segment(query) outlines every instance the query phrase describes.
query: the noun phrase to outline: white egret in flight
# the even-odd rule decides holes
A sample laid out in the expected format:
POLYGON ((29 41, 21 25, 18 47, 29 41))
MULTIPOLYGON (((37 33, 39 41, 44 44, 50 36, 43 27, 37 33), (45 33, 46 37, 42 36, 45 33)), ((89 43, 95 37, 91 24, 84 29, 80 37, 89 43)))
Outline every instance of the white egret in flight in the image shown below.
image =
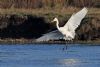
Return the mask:
POLYGON ((87 8, 84 7, 84 8, 75 14, 73 14, 66 24, 62 27, 59 27, 59 22, 57 18, 54 18, 53 22, 57 22, 56 23, 57 30, 47 33, 40 37, 41 38, 36 39, 36 41, 43 41, 56 40, 62 39, 69 40, 73 40, 75 37, 75 31, 80 24, 83 18, 84 18, 88 11, 87 8))

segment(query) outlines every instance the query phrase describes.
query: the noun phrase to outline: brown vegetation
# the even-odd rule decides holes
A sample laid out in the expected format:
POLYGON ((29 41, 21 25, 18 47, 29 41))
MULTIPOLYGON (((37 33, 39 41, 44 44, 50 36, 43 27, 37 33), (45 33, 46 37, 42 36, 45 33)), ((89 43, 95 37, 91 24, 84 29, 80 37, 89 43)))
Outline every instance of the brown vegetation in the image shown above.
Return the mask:
POLYGON ((78 30, 77 28, 77 34, 76 38, 78 38, 80 40, 99 40, 100 38, 100 18, 98 17, 88 17, 84 19, 82 24, 79 28, 78 30))
POLYGON ((15 39, 20 38, 24 38, 29 39, 36 38, 40 36, 41 36, 41 34, 45 33, 49 28, 49 24, 45 23, 46 22, 43 17, 38 17, 34 15, 35 16, 29 15, 18 15, 14 14, 12 15, 0 15, 0 39, 13 38, 15 39))
POLYGON ((85 7, 83 6, 88 7, 100 7, 100 0, 0 0, 0 7, 3 8, 56 8, 54 7, 60 8, 64 8, 72 6, 75 7, 85 7))

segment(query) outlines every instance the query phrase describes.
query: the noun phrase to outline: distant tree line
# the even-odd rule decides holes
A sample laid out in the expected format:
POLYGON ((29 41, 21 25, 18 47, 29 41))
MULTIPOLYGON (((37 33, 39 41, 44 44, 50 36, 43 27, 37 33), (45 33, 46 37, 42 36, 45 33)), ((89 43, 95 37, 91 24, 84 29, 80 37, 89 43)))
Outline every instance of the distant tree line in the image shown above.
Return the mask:
POLYGON ((83 6, 90 7, 98 7, 99 9, 100 5, 100 0, 0 0, 0 8, 56 8, 54 7, 60 8, 65 7, 66 8, 70 6, 73 7, 85 7, 83 6))

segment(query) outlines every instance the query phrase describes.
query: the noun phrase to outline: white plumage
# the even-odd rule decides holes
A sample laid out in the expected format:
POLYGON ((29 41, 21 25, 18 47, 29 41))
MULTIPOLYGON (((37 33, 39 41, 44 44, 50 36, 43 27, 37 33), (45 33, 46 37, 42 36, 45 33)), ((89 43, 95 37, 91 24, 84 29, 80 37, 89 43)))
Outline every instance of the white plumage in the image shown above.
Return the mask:
POLYGON ((43 41, 56 40, 60 39, 71 40, 75 38, 75 31, 76 29, 80 24, 83 18, 84 18, 88 11, 87 8, 84 7, 84 8, 75 14, 73 14, 66 24, 62 27, 59 27, 59 22, 57 18, 56 18, 52 21, 57 23, 56 24, 58 30, 53 31, 45 34, 39 38, 35 40, 38 41, 43 41))

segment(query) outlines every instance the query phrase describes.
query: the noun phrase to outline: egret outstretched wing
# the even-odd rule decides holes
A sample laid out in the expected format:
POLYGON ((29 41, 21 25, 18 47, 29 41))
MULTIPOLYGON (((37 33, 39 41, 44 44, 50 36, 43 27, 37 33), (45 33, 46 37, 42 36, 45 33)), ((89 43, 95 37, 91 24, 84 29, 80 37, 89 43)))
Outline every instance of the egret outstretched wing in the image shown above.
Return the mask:
POLYGON ((64 27, 70 31, 75 31, 75 30, 80 24, 82 20, 85 16, 87 14, 88 10, 84 7, 84 8, 75 14, 74 13, 65 25, 64 27))
POLYGON ((57 30, 50 32, 45 34, 39 38, 35 40, 40 42, 41 41, 45 41, 54 40, 63 39, 63 37, 62 33, 61 33, 57 30))
POLYGON ((40 42, 41 41, 57 40, 61 39, 70 40, 71 40, 75 38, 75 31, 76 29, 80 24, 82 20, 85 16, 87 14, 88 10, 84 7, 84 8, 75 14, 73 14, 66 24, 65 23, 64 27, 59 27, 58 23, 59 25, 59 22, 57 18, 56 18, 52 21, 56 21, 57 22, 56 25, 58 30, 53 31, 46 34, 45 34, 39 38, 35 40, 40 42))

